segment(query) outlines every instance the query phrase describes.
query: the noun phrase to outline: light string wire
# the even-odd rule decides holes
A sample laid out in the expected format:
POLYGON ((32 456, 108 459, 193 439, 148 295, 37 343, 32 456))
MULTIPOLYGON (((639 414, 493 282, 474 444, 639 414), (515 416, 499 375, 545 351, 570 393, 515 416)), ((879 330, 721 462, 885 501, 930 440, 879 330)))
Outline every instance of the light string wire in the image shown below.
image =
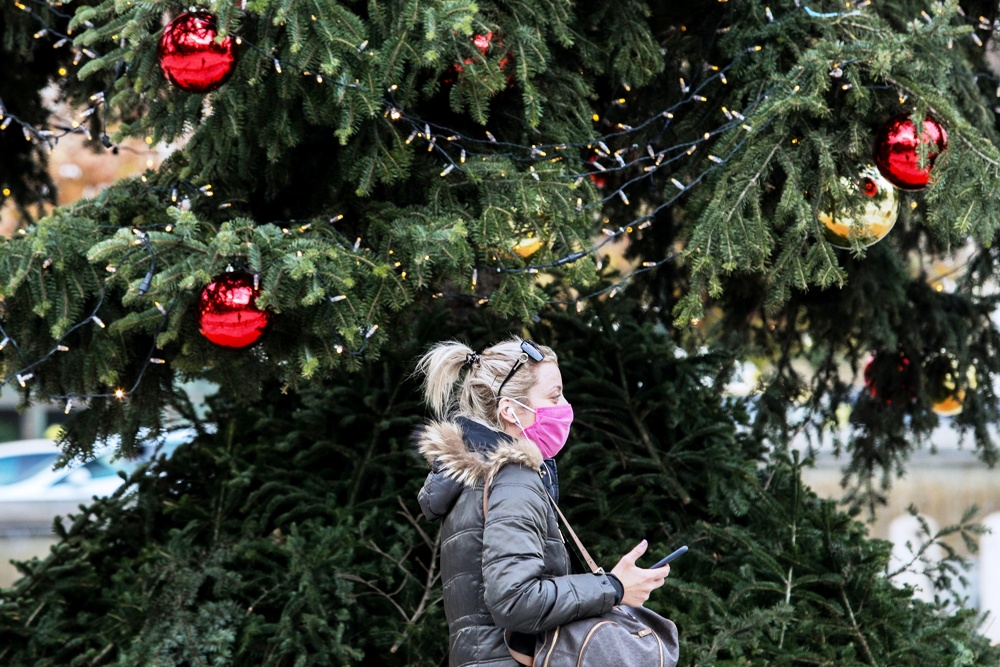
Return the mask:
MULTIPOLYGON (((96 303, 87 316, 66 330, 46 354, 4 378, 0 378, 0 389, 17 381, 21 388, 25 388, 28 381, 34 377, 34 369, 46 361, 61 353, 70 352, 70 348, 66 343, 72 334, 89 324, 105 329, 108 325, 98 316, 107 296, 107 281, 103 281, 96 303)), ((120 388, 110 393, 72 394, 63 395, 53 394, 46 398, 51 401, 66 400, 64 412, 68 415, 74 405, 74 401, 113 397, 120 400, 137 390, 149 365, 165 363, 163 359, 154 356, 156 335, 162 332, 166 326, 170 310, 157 304, 163 317, 159 329, 154 337, 153 347, 147 355, 142 367, 132 387, 127 391, 120 388)), ((152 274, 155 269, 155 255, 154 250, 146 234, 137 229, 132 229, 143 248, 150 256, 150 268, 140 287, 140 293, 144 294, 143 288, 148 289, 148 284, 152 279, 152 274)), ((0 344, 0 351, 9 344, 20 353, 20 348, 0 324, 0 335, 4 336, 0 344)), ((51 260, 47 259, 42 262, 43 270, 51 265, 51 260)), ((122 260, 123 261, 134 251, 130 251, 122 260)))
MULTIPOLYGON (((30 14, 43 26, 34 36, 37 40, 51 33, 60 39, 53 45, 56 49, 68 44, 75 54, 74 65, 84 56, 95 58, 101 57, 91 49, 73 47, 71 35, 58 31, 40 14, 28 5, 43 7, 61 18, 72 18, 71 14, 59 10, 44 0, 15 0, 14 6, 30 14)), ((282 74, 287 68, 291 71, 302 71, 305 76, 316 76, 317 83, 333 85, 350 89, 361 89, 358 84, 324 78, 322 74, 299 68, 270 54, 252 42, 236 33, 232 34, 237 45, 245 45, 265 59, 271 61, 277 73, 282 74)), ((8 118, 19 123, 27 134, 47 143, 71 133, 87 133, 88 139, 92 138, 84 125, 73 123, 69 126, 59 125, 51 126, 60 132, 47 129, 40 129, 14 115, 6 114, 0 100, 0 122, 8 118)), ((862 14, 863 9, 871 5, 871 0, 855 0, 851 12, 817 12, 795 0, 796 8, 801 9, 813 19, 839 19, 862 14)), ((956 6, 957 13, 977 29, 994 33, 1000 31, 1000 20, 991 23, 982 15, 976 19, 967 16, 961 6, 956 6)), ((95 95, 94 104, 81 112, 82 119, 96 112, 98 107, 105 103, 106 91, 95 95)), ((984 45, 983 40, 974 31, 968 35, 980 48, 984 45)), ((363 40, 356 48, 359 54, 365 51, 369 40, 363 40)), ((769 22, 777 22, 770 8, 766 6, 765 11, 769 22)), ((928 24, 934 20, 926 11, 921 11, 921 16, 928 24)), ((83 21, 84 27, 93 28, 93 22, 83 21)), ((240 5, 240 11, 246 13, 244 0, 240 5)), ((940 11, 943 7, 941 0, 935 0, 940 11)), ((506 144, 513 147, 525 148, 516 144, 506 144)), ((101 140, 108 146, 106 135, 101 140)), ((203 8, 195 11, 207 13, 203 8)), ((626 131, 632 128, 622 128, 626 131)))
MULTIPOLYGON (((5 377, 0 378, 0 388, 17 382, 23 389, 34 376, 34 370, 45 362, 61 353, 69 352, 70 348, 66 343, 72 334, 89 324, 105 329, 108 325, 98 316, 106 299, 108 286, 105 280, 98 295, 96 304, 86 317, 67 329, 44 355, 5 377)), ((150 364, 163 364, 167 361, 156 356, 156 339, 165 329, 169 321, 169 316, 175 305, 176 301, 167 308, 155 301, 154 306, 159 310, 162 316, 158 329, 153 335, 153 343, 130 389, 116 388, 113 392, 93 393, 51 394, 46 397, 49 401, 62 400, 66 401, 64 412, 68 414, 74 406, 83 401, 99 398, 112 398, 123 400, 137 391, 150 364)), ((145 295, 150 288, 156 267, 155 249, 148 235, 138 228, 131 228, 137 238, 136 242, 149 257, 149 267, 137 290, 139 295, 145 295)), ((343 344, 334 344, 337 353, 346 353, 353 356, 363 356, 367 348, 368 341, 379 328, 377 324, 361 328, 362 342, 356 350, 347 350, 343 344)), ((19 353, 21 348, 0 323, 0 351, 9 346, 19 353)), ((345 295, 328 299, 328 311, 331 304, 347 299, 345 295)), ((124 255, 117 263, 121 264, 140 248, 135 248, 124 255)), ((51 260, 47 259, 42 262, 43 270, 51 265, 51 260)), ((107 270, 112 274, 116 272, 116 266, 109 264, 107 270)), ((118 230, 122 227, 101 226, 105 228, 118 230)), ((260 274, 254 274, 255 288, 260 274)))
MULTIPOLYGON (((679 191, 650 211, 613 230, 601 229, 606 238, 591 248, 575 252, 550 262, 519 267, 478 265, 473 268, 504 273, 536 273, 541 270, 560 267, 572 263, 595 253, 619 237, 636 229, 645 229, 650 226, 658 213, 673 204, 677 199, 703 180, 710 173, 728 162, 747 143, 745 138, 724 157, 709 154, 707 158, 714 164, 686 184, 674 178, 670 180, 679 191)), ((622 172, 634 167, 640 167, 649 162, 654 164, 643 168, 643 173, 630 178, 609 195, 591 202, 585 206, 578 206, 578 212, 600 207, 616 198, 623 198, 627 205, 626 188, 652 177, 658 170, 693 154, 692 148, 697 149, 701 143, 717 135, 725 133, 739 125, 753 129, 744 122, 747 116, 739 112, 728 112, 734 119, 703 135, 701 139, 685 142, 655 153, 647 143, 648 155, 601 170, 606 173, 622 172), (675 155, 663 162, 663 157, 676 150, 675 155)), ((591 143, 569 144, 570 147, 589 147, 593 144, 603 145, 614 136, 620 136, 620 132, 595 140, 591 143)), ((752 104, 744 110, 745 114, 752 114, 754 108, 779 86, 774 86, 766 91, 752 104)), ((565 177, 578 180, 600 174, 592 172, 570 174, 565 177)), ((436 144, 450 166, 455 165, 454 160, 440 145, 436 144)), ((770 124, 772 117, 760 129, 770 124)), ((431 136, 431 145, 436 145, 431 136)))
MULTIPOLYGON (((702 81, 699 87, 686 98, 678 102, 670 109, 654 115, 649 119, 637 127, 630 127, 619 124, 620 130, 591 141, 588 145, 588 147, 596 143, 596 150, 600 153, 601 147, 605 147, 602 155, 607 156, 612 155, 606 148, 605 141, 611 141, 616 138, 626 136, 632 132, 636 132, 645 128, 658 120, 662 117, 668 119, 661 133, 669 126, 669 120, 674 117, 674 112, 683 105, 692 103, 694 101, 708 101, 704 96, 700 95, 700 91, 706 86, 716 79, 720 79, 725 83, 725 73, 738 62, 738 58, 728 66, 721 70, 717 67, 712 67, 717 73, 711 77, 702 81)), ((495 269, 499 272, 522 273, 527 272, 534 273, 541 269, 558 267, 570 263, 595 252, 601 247, 614 240, 628 228, 622 225, 619 232, 612 234, 600 244, 598 248, 593 249, 572 254, 568 256, 546 264, 536 265, 524 267, 513 267, 509 268, 499 267, 495 269)), ((707 134, 703 139, 686 143, 674 148, 662 151, 658 154, 654 154, 651 148, 647 147, 650 153, 650 160, 654 160, 658 163, 662 160, 663 156, 668 154, 671 150, 688 149, 689 156, 698 143, 731 128, 728 124, 707 134)), ((646 177, 652 175, 648 173, 632 179, 621 187, 613 194, 600 200, 595 201, 588 204, 587 209, 601 205, 616 195, 627 201, 624 191, 625 187, 646 177)), ((614 152, 621 166, 608 168, 600 166, 601 170, 607 172, 614 172, 622 170, 630 166, 634 166, 636 162, 627 165, 620 157, 621 150, 614 152)), ((264 51, 250 42, 242 41, 238 35, 237 38, 238 43, 245 43, 264 56, 269 57, 264 51)), ((734 112, 734 115, 729 112, 724 110, 727 116, 731 118, 737 118, 742 121, 745 117, 738 112, 734 112)), ((589 175, 594 176, 588 172, 584 174, 577 174, 573 175, 577 181, 589 175)), ((542 152, 538 147, 532 147, 532 153, 536 158, 530 159, 537 159, 538 154, 542 152)), ((408 120, 418 126, 423 122, 412 117, 407 117, 408 120)), ((436 138, 428 130, 428 137, 433 147, 436 138)), ((213 194, 210 192, 206 192, 206 186, 197 189, 197 190, 204 194, 213 194)), ((176 188, 173 189, 172 196, 172 201, 176 202, 176 188)), ((522 148, 517 144, 505 144, 512 148, 522 148)), ((681 79, 681 85, 683 90, 689 90, 689 89, 681 79)), ((524 159, 512 153, 509 155, 516 159, 520 160, 524 159)), ((364 50, 365 42, 358 49, 359 53, 364 50)), ((666 164, 674 162, 677 158, 671 158, 666 164)), ((583 147, 583 143, 573 145, 573 147, 583 147)), ((489 153, 489 157, 497 157, 496 153, 489 153)), ((496 143, 495 139, 490 135, 491 143, 496 143)), ((187 184, 192 190, 196 189, 192 184, 187 184)), ((223 203, 220 208, 226 207, 229 204, 223 203)), ((644 162, 646 158, 641 158, 638 163, 644 162)), ((310 75, 310 71, 304 71, 305 74, 310 75)), ((655 171, 655 169, 651 168, 647 172, 655 171)), ((441 153, 447 157, 451 158, 444 152, 441 153)), ((350 87, 357 87, 352 84, 348 84, 350 87)), ((425 127, 432 127, 428 124, 424 124, 425 127)), ((672 203, 676 197, 670 199, 672 203)), ((276 64, 281 62, 276 59, 276 64)), ((595 160, 595 164, 601 164, 595 160)), ((357 249, 357 241, 354 248, 357 249)), ((277 69, 280 71, 280 64, 277 69)), ((473 139, 472 143, 477 143, 473 139)), ((453 165, 455 161, 450 161, 453 165)), ((638 224, 643 224, 641 220, 638 224)), ((752 48, 747 51, 755 50, 752 48)), ((477 157, 481 154, 475 154, 477 157)), ((473 267, 478 270, 479 267, 473 267)), ((674 182, 679 183, 676 179, 674 182)))
MULTIPOLYGON (((623 226, 618 231, 611 234, 595 248, 583 253, 574 253, 574 254, 551 263, 551 266, 542 265, 535 267, 519 267, 511 270, 511 272, 536 272, 541 268, 552 268, 566 264, 593 253, 622 234, 626 228, 623 226)), ((669 110, 652 117, 637 128, 623 127, 621 131, 613 133, 595 141, 600 146, 604 146, 605 140, 611 140, 628 134, 632 131, 643 129, 650 124, 662 117, 669 119, 673 118, 673 110, 669 110)), ((699 91, 714 79, 719 78, 725 81, 724 75, 726 71, 736 63, 734 62, 714 76, 704 80, 696 91, 688 98, 677 103, 676 108, 683 104, 689 103, 693 100, 706 101, 703 97, 699 95, 699 91)), ((151 258, 151 266, 143 282, 143 286, 140 287, 140 293, 144 293, 145 289, 148 289, 148 285, 151 280, 153 271, 155 271, 155 253, 153 253, 152 247, 147 239, 143 235, 143 239, 151 258)), ((679 193, 657 208, 658 211, 667 206, 671 205, 674 201, 708 173, 712 168, 698 177, 697 181, 681 188, 679 193)), ((644 267, 623 278, 619 284, 623 284, 633 275, 650 270, 656 266, 658 266, 672 258, 670 258, 654 263, 650 267, 650 263, 646 263, 644 267)), ((616 191, 619 196, 623 196, 624 187, 632 183, 642 179, 650 174, 644 174, 631 180, 616 191)), ((594 292, 593 297, 611 290, 613 294, 617 289, 617 285, 594 292)), ((55 354, 55 351, 65 346, 61 345, 62 341, 60 341, 56 348, 37 363, 40 363, 55 354)), ((364 339, 366 344, 368 339, 377 327, 377 324, 369 328, 364 339)), ((603 200, 590 204, 589 207, 598 206, 615 195, 613 194, 603 200)), ((669 152, 669 149, 661 152, 659 156, 651 155, 649 159, 661 158, 669 152)), ((619 159, 620 165, 616 168, 612 168, 613 172, 624 168, 628 165, 621 164, 623 161, 619 159)), ((276 70, 280 73, 280 62, 275 58, 275 64, 276 70)), ((678 155, 670 159, 667 163, 667 165, 679 158, 680 152, 678 155)), ((340 299, 339 297, 334 297, 329 300, 330 305, 340 299)), ((121 399, 122 391, 118 390, 113 395, 121 399)), ((355 241, 354 250, 357 251, 361 240, 355 241)), ((264 55, 263 51, 254 45, 250 44, 254 49, 264 55)), ((431 141, 433 146, 434 137, 428 132, 428 140, 431 141)), ((591 174, 577 174, 576 179, 582 178, 591 174)), ((137 382, 126 394, 133 392, 138 385, 137 382)), ((532 147, 532 153, 537 155, 538 147, 532 147)), ((725 126, 721 129, 716 131, 715 133, 726 131, 728 127, 725 126)), ((78 326, 84 325, 91 319, 89 318, 81 322, 78 326)), ((93 397, 100 397, 109 396, 113 394, 100 394, 93 397)), ((740 143, 734 151, 739 150, 745 141, 740 143)), ((645 216, 646 220, 650 219, 655 213, 645 216)), ((603 155, 610 156, 610 152, 605 150, 603 155)), ((490 135, 491 143, 496 143, 495 139, 490 135)), ((19 379, 25 377, 21 374, 16 374, 19 379)), ((503 267, 498 267, 496 271, 503 271, 503 267)), ((698 142, 691 142, 691 146, 697 145, 698 142)), ((408 118, 412 122, 419 122, 412 118, 408 118)), ((508 144, 508 146, 518 148, 513 144, 508 144)), ((741 120, 743 119, 742 114, 738 114, 741 120)), ((103 293, 102 291, 101 302, 103 302, 103 293)), ((578 305, 582 299, 578 299, 577 301, 578 305)), ((725 163, 722 159, 719 164, 725 163)), ((363 50, 363 45, 358 51, 363 50)), ((424 127, 430 127, 426 123, 424 127)), ((10 382, 10 378, 4 382, 10 382)), ((173 196, 174 200, 176 200, 176 195, 173 196)), ((666 124, 663 130, 666 131, 666 124)), ((323 82, 318 78, 318 82, 323 82)), ((621 154, 616 152, 616 156, 621 154)), ((147 364, 143 368, 143 373, 147 364)), ((255 274, 255 280, 258 278, 255 274)), ((241 39, 237 36, 237 40, 241 39)), ((308 70, 304 73, 308 74, 308 70)), ((675 184, 679 182, 675 180, 675 184)), ((96 318, 96 310, 94 316, 96 318)), ((706 140, 710 137, 705 137, 706 140)), ((583 298, 588 298, 592 295, 583 298)), ((682 87, 684 86, 682 81, 682 87)), ((607 171, 607 169, 602 170, 607 171)))
MULTIPOLYGON (((79 113, 77 120, 70 121, 69 125, 61 124, 49 125, 47 129, 40 129, 34 125, 9 112, 0 98, 0 130, 6 130, 14 121, 20 126, 27 141, 36 140, 44 144, 51 153, 59 139, 71 134, 83 134, 90 141, 93 137, 85 121, 90 116, 96 113, 102 105, 105 105, 106 91, 102 91, 91 96, 90 101, 94 103, 86 107, 79 113)), ((33 9, 29 4, 40 6, 60 18, 71 19, 72 15, 61 11, 42 0, 14 0, 15 7, 29 14, 42 26, 33 36, 37 41, 50 35, 59 39, 52 45, 55 50, 68 45, 74 53, 73 66, 77 66, 85 56, 92 59, 99 57, 96 53, 86 48, 76 48, 72 43, 73 37, 58 30, 41 14, 33 9)), ((95 27, 89 20, 83 23, 88 28, 95 27)), ((102 134, 102 142, 106 142, 107 134, 102 134)))
MULTIPOLYGON (((115 148, 108 134, 110 106, 107 102, 112 82, 124 74, 126 67, 124 60, 119 60, 115 67, 115 75, 106 88, 91 95, 89 99, 91 104, 84 107, 69 124, 49 124, 47 129, 42 129, 9 112, 0 97, 0 131, 5 131, 15 121, 21 128, 26 140, 42 142, 50 153, 55 149, 60 139, 71 134, 83 134, 88 141, 93 141, 93 135, 87 123, 88 118, 103 111, 100 142, 107 149, 115 148)), ((100 54, 86 48, 77 48, 72 43, 73 37, 56 29, 48 20, 26 3, 44 7, 60 18, 71 19, 73 14, 60 11, 43 0, 15 0, 15 6, 33 17, 42 27, 32 37, 37 40, 51 35, 58 38, 52 47, 56 49, 68 46, 74 54, 73 66, 77 66, 84 56, 93 59, 99 58, 100 54)), ((154 192, 164 192, 170 189, 172 201, 176 203, 179 189, 185 189, 196 195, 212 196, 211 186, 199 186, 180 178, 174 186, 150 188, 154 192)), ((93 28, 94 24, 88 20, 81 23, 87 28, 93 28)), ((144 183, 148 180, 144 174, 141 179, 144 183)))
MULTIPOLYGON (((69 328, 46 354, 23 367, 0 382, 0 388, 16 380, 23 388, 33 375, 33 370, 58 354, 70 350, 64 343, 68 336, 88 324, 105 327, 98 314, 105 300, 107 285, 102 286, 97 303, 89 316, 69 328)), ((668 121, 661 132, 666 130, 672 117, 673 111, 667 110, 650 118, 635 128, 619 124, 619 131, 604 136, 593 142, 574 145, 578 148, 598 146, 597 155, 607 158, 615 155, 619 164, 608 169, 602 165, 597 168, 601 171, 621 171, 646 161, 645 157, 631 163, 622 164, 619 151, 599 150, 605 147, 608 140, 614 140, 647 127, 663 117, 668 121)), ((595 253, 608 243, 622 235, 631 225, 622 226, 617 230, 604 230, 607 237, 594 247, 586 251, 578 251, 549 263, 525 267, 474 267, 473 286, 475 283, 475 273, 480 268, 501 272, 520 273, 536 273, 542 269, 559 267, 595 253)), ((612 297, 634 276, 653 270, 676 259, 681 253, 676 251, 657 261, 644 262, 641 266, 624 276, 617 282, 571 301, 552 301, 548 303, 568 305, 576 304, 578 310, 585 300, 607 294, 612 297)), ((128 390, 118 389, 111 393, 59 395, 48 396, 50 400, 63 399, 67 401, 65 412, 69 412, 75 400, 83 400, 113 397, 120 400, 138 390, 144 375, 150 364, 166 363, 155 356, 156 348, 154 335, 154 343, 135 381, 128 390)), ((452 169, 459 167, 454 160, 435 140, 439 136, 446 140, 455 135, 442 127, 423 122, 416 118, 405 114, 391 103, 391 95, 387 113, 391 114, 395 111, 399 113, 399 119, 404 119, 416 127, 422 126, 427 129, 424 133, 428 141, 432 142, 431 150, 437 149, 439 155, 443 155, 448 163, 442 176, 452 169), (442 131, 440 135, 432 134, 429 130, 430 126, 442 131)), ((680 197, 701 181, 712 171, 718 168, 740 150, 748 139, 744 139, 735 146, 726 157, 713 159, 714 164, 705 170, 690 183, 685 185, 676 180, 672 179, 679 192, 665 201, 650 213, 636 218, 641 224, 648 225, 659 211, 671 205, 680 197)), ((469 145, 492 144, 500 144, 509 147, 514 151, 529 152, 527 159, 514 152, 507 157, 516 161, 527 162, 537 161, 539 151, 545 150, 536 146, 528 147, 515 144, 498 142, 492 135, 487 132, 487 140, 462 137, 469 145)), ((138 230, 133 230, 139 235, 144 249, 150 256, 149 268, 140 286, 140 294, 144 294, 151 283, 156 267, 155 251, 152 244, 147 237, 138 230)), ((695 100, 701 101, 700 91, 714 79, 719 78, 725 83, 725 74, 735 63, 735 61, 714 75, 702 81, 691 96, 678 102, 672 109, 676 109, 695 100)), ((604 198, 588 203, 588 209, 598 207, 617 196, 627 201, 623 191, 626 187, 650 176, 655 169, 631 179, 604 198)), ((686 146, 688 148, 671 157, 666 164, 670 164, 695 151, 689 150, 702 142, 697 140, 657 152, 650 150, 650 160, 656 161, 657 156, 665 156, 673 150, 686 146)), ((855 3, 855 9, 849 12, 822 14, 817 13, 806 7, 801 8, 813 18, 820 19, 857 15, 862 9, 870 4, 869 0, 855 3)), ((746 114, 740 113, 731 117, 729 122, 722 125, 703 139, 728 131, 744 120, 746 114)), ((246 44, 263 56, 272 60, 277 73, 282 74, 281 60, 268 55, 262 49, 236 35, 237 43, 246 44)), ((20 347, 0 325, 0 351, 8 345, 20 352, 20 347)), ((362 331, 364 339, 360 348, 350 354, 363 354, 368 340, 379 327, 375 324, 362 331)), ((55 134, 28 125, 28 133, 40 139, 53 138, 55 134)), ((18 8, 30 12, 44 23, 44 30, 51 31, 51 27, 41 16, 19 1, 15 3, 18 8)), ((99 98, 94 100, 95 104, 84 111, 86 115, 94 114, 100 105, 105 103, 105 95, 100 94, 99 98)), ((348 298, 344 295, 328 298, 327 307, 328 317, 332 318, 332 304, 348 298)), ((170 310, 157 304, 163 316, 160 326, 159 332, 163 331, 167 323, 170 310)), ((994 32, 1000 30, 1000 26, 990 26, 981 16, 977 28, 994 32)), ((356 84, 345 84, 336 80, 325 81, 320 74, 316 74, 317 83, 328 83, 356 88, 356 84)), ((198 187, 185 182, 185 186, 203 194, 211 195, 210 186, 198 187)), ((594 171, 570 175, 578 179, 595 176, 594 171)), ((765 96, 763 95, 744 110, 748 115, 765 96)), ((982 40, 974 32, 970 35, 977 46, 983 46, 982 40)), ((79 128, 60 128, 64 132, 63 136, 73 131, 80 132, 79 128)), ((80 53, 89 57, 98 57, 84 48, 80 53)), ((40 0, 26 0, 35 4, 44 5, 56 11, 40 0)), ((366 40, 357 48, 360 54, 368 44, 366 40)), ((355 252, 359 251, 360 237, 352 247, 355 252)), ((329 217, 329 222, 333 223, 344 216, 329 217)), ((760 46, 751 46, 746 52, 760 50, 760 46)), ((775 21, 768 7, 767 14, 769 21, 775 21)), ((69 41, 69 35, 60 35, 61 40, 69 41)), ((176 202, 176 187, 171 198, 176 202)), ((14 117, 13 120, 25 125, 20 119, 14 117)), ((926 13, 922 12, 926 20, 931 21, 926 13)), ((765 121, 765 126, 772 121, 773 117, 765 121)), ((311 71, 303 70, 304 74, 311 75, 311 71)), ((549 150, 555 150, 558 146, 552 145, 549 150)), ((339 352, 343 351, 341 346, 336 346, 339 352)), ((964 18, 964 14, 959 7, 959 11, 964 18)), ((260 277, 255 275, 255 283, 260 277)), ((308 222, 302 231, 309 227, 308 222)), ((498 156, 495 152, 489 156, 498 156)), ((801 6, 796 0, 796 7, 801 6)), ((727 116, 734 112, 727 112, 727 116)))
MULTIPOLYGON (((29 124, 22 124, 26 137, 30 134, 46 141, 51 152, 53 146, 53 137, 57 143, 58 137, 73 132, 86 132, 88 139, 92 138, 89 129, 84 125, 78 125, 79 121, 74 121, 75 127, 56 126, 63 131, 63 135, 57 135, 49 130, 39 130, 29 124)), ((711 67, 718 72, 713 76, 703 80, 699 88, 687 98, 677 103, 674 108, 665 111, 661 114, 669 119, 673 117, 672 113, 677 107, 694 101, 708 101, 699 94, 700 89, 707 85, 715 79, 720 78, 725 85, 725 73, 743 56, 739 56, 728 66, 720 71, 718 67, 711 67)), ((855 2, 855 9, 849 12, 818 13, 812 10, 807 6, 801 8, 811 17, 816 19, 825 18, 833 18, 837 19, 860 14, 862 9, 871 3, 867 0, 860 2, 855 2)), ((32 14, 45 27, 34 36, 39 39, 42 33, 51 32, 61 38, 55 47, 69 42, 71 38, 67 35, 54 30, 44 18, 25 4, 17 0, 16 6, 32 14)), ((276 70, 280 75, 282 71, 282 61, 272 56, 252 42, 245 40, 238 34, 233 34, 236 44, 244 44, 266 59, 273 61, 276 70)), ((596 140, 597 146, 602 146, 605 142, 644 128, 658 119, 655 115, 636 128, 620 125, 621 131, 607 135, 596 140)), ((331 83, 338 86, 358 89, 360 86, 335 80, 325 80, 321 74, 315 74, 308 70, 292 66, 285 62, 285 67, 291 71, 302 71, 307 76, 315 76, 318 83, 331 83)), ((634 179, 603 199, 593 201, 588 204, 587 208, 599 207, 613 197, 618 195, 627 205, 628 201, 624 191, 624 187, 639 179, 634 179)), ((108 110, 108 106, 105 102, 107 90, 92 97, 97 104, 84 110, 81 115, 82 120, 96 111, 104 103, 106 117, 108 110)), ((537 160, 537 154, 544 151, 540 148, 532 145, 531 150, 532 158, 523 158, 512 153, 506 154, 492 153, 488 155, 496 157, 502 156, 517 160, 537 160)), ((60 17, 71 18, 70 14, 56 10, 42 0, 25 0, 30 3, 48 8, 60 17)), ((618 167, 606 168, 596 158, 593 163, 602 171, 619 171, 633 165, 620 164, 618 167)), ((401 118, 401 113, 391 100, 391 90, 388 95, 390 99, 388 103, 390 115, 395 119, 401 118)), ((563 262, 550 265, 541 265, 537 267, 527 267, 512 269, 517 272, 531 271, 542 268, 550 268, 567 263, 563 262)), ((979 17, 977 28, 984 30, 995 30, 998 26, 991 26, 984 17, 979 17)), ((491 143, 503 145, 518 149, 527 148, 516 144, 499 142, 487 131, 491 143)), ((419 125, 423 124, 427 127, 432 127, 419 119, 405 116, 408 121, 415 123, 415 133, 419 136, 419 125)), ((449 172, 457 166, 452 158, 444 154, 449 163, 445 170, 449 172)), ((80 58, 80 53, 84 53, 90 57, 99 57, 94 53, 86 49, 80 50, 74 48, 80 58)), ((199 191, 206 195, 204 186, 200 188, 191 184, 184 184, 193 191, 199 191)), ((487 142, 469 137, 462 137, 465 141, 473 144, 487 142)), ((369 43, 365 40, 356 48, 359 54, 363 52, 369 43)), ((111 146, 109 139, 105 133, 101 139, 106 148, 111 146)), ((774 23, 775 19, 768 7, 765 12, 769 21, 774 23)), ((549 150, 565 148, 565 145, 552 145, 549 150)), ((921 12, 926 21, 931 22, 931 17, 925 12, 921 12)), ((432 144, 437 140, 438 136, 428 136, 432 144)), ((973 33, 977 44, 982 45, 981 39, 973 33)), ((713 134, 724 131, 730 128, 723 126, 713 134)), ((621 164, 620 156, 621 149, 614 154, 621 164)), ((851 63, 849 61, 838 64, 837 68, 851 63)), ((87 20, 84 25, 92 28, 93 24, 87 20)), ((8 123, 12 120, 21 120, 14 117, 8 116, 8 123)), ((226 208, 230 203, 223 203, 218 208, 226 208)), ((455 134, 448 134, 447 139, 453 139, 455 134)), ((578 178, 593 174, 578 174, 578 178)), ((682 78, 681 83, 682 89, 686 88, 682 78)), ((757 47, 751 47, 747 50, 751 52, 757 47)), ((965 17, 964 12, 959 8, 960 14, 965 17)), ((661 151, 662 155, 672 149, 661 151)), ((575 147, 580 147, 584 144, 574 144, 575 147)), ((433 147, 440 151, 440 145, 433 147)), ((796 6, 800 8, 800 3, 796 1, 796 6)), ((245 6, 241 6, 241 10, 245 12, 245 6)), ((2 101, 0 101, 0 111, 2 111, 2 101)), ((608 157, 611 153, 607 153, 603 156, 608 157)), ((107 125, 107 118, 105 118, 105 128, 107 125)), ((0 130, 4 127, 0 122, 0 130)), ((173 199, 176 203, 176 194, 173 199)))
MULTIPOLYGON (((631 232, 636 221, 642 221, 637 228, 648 228, 659 212, 671 206, 680 198, 703 180, 713 171, 720 168, 739 152, 748 139, 743 139, 723 158, 703 171, 686 186, 682 184, 677 185, 679 191, 648 213, 615 230, 603 229, 606 238, 587 250, 577 252, 547 264, 518 268, 484 267, 491 271, 511 273, 537 273, 542 269, 558 267, 594 254, 606 245, 631 232)), ((611 299, 635 276, 648 272, 676 259, 684 253, 676 251, 657 261, 645 261, 638 267, 620 277, 616 282, 570 300, 549 299, 545 302, 551 305, 575 305, 578 311, 582 311, 585 301, 608 293, 611 299)), ((469 298, 476 299, 480 306, 489 302, 489 297, 479 297, 474 294, 447 294, 440 292, 433 295, 433 298, 469 298)), ((767 128, 774 119, 774 115, 761 125, 761 129, 767 128)), ((474 272, 478 272, 479 267, 475 267, 474 272)))

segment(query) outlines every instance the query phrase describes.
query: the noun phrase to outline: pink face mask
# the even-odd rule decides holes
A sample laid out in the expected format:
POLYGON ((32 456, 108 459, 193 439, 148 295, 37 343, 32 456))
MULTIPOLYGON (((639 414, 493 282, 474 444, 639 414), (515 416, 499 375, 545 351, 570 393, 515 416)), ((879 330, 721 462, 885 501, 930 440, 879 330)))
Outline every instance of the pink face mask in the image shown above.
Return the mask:
POLYGON ((526 429, 522 428, 523 435, 536 444, 545 459, 553 457, 563 448, 568 439, 570 428, 574 418, 572 406, 568 403, 551 406, 544 406, 534 409, 512 398, 511 400, 536 414, 535 423, 526 429))

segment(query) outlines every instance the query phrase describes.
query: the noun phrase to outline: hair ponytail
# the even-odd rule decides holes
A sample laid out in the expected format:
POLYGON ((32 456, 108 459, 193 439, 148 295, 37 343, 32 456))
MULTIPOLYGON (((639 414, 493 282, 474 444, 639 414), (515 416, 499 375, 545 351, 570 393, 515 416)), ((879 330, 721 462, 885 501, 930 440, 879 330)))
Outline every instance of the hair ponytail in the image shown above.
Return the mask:
POLYGON ((443 419, 453 412, 456 405, 455 389, 468 355, 474 354, 474 350, 464 344, 454 341, 436 343, 419 361, 415 373, 424 376, 422 387, 425 402, 437 418, 443 419))

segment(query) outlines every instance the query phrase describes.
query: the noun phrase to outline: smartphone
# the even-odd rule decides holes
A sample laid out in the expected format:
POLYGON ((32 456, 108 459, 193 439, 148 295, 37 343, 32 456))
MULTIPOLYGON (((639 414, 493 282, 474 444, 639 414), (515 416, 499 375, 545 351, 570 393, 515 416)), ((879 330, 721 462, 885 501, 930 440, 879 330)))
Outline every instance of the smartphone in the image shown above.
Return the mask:
POLYGON ((671 562, 688 551, 688 546, 682 546, 652 566, 651 569, 659 568, 671 562))

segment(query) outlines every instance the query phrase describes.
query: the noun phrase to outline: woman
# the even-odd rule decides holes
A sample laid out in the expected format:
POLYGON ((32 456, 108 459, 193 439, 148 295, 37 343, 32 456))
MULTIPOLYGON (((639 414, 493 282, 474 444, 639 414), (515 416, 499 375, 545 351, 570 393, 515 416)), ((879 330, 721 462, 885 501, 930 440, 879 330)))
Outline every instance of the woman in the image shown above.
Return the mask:
POLYGON ((645 540, 624 556, 610 573, 570 574, 569 559, 552 503, 558 501, 558 479, 554 457, 566 442, 573 412, 564 395, 556 354, 549 348, 515 337, 478 353, 458 342, 436 344, 419 362, 416 373, 424 375, 424 398, 436 419, 416 433, 417 447, 433 468, 418 496, 422 511, 429 520, 442 519, 441 565, 445 611, 449 626, 450 667, 476 665, 515 666, 506 643, 523 653, 533 654, 534 635, 576 619, 604 614, 618 603, 640 607, 670 572, 668 566, 653 570, 638 568, 634 562, 647 550, 645 540), (488 486, 486 521, 484 517, 484 484, 488 486))

